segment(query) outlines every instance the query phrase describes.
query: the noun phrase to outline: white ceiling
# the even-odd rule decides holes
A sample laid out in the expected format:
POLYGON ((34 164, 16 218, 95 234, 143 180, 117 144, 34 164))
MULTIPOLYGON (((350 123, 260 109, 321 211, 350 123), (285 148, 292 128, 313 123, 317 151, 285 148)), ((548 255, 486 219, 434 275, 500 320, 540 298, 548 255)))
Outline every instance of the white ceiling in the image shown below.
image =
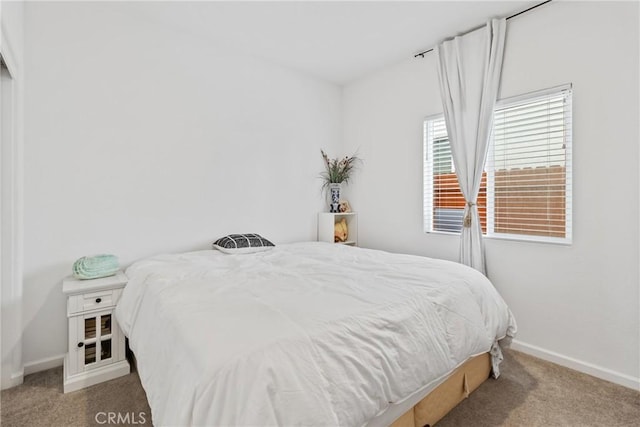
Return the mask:
POLYGON ((488 18, 506 16, 518 12, 538 3, 537 1, 295 1, 267 1, 247 2, 243 1, 185 2, 137 2, 128 4, 138 16, 203 38, 215 45, 232 49, 242 54, 248 54, 311 74, 324 80, 339 84, 343 84, 381 67, 407 59, 419 51, 431 48, 438 42, 482 25, 488 18))

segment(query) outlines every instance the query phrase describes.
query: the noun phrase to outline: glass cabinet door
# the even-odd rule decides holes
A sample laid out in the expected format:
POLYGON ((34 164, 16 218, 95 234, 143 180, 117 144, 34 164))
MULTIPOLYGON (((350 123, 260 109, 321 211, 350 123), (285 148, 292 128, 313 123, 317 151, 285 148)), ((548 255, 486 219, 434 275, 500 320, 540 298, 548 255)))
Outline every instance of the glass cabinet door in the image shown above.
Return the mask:
POLYGON ((111 359, 111 339, 101 340, 101 354, 100 356, 101 360, 111 359))
POLYGON ((84 338, 85 340, 92 339, 96 337, 96 317, 93 317, 89 318, 85 318, 84 321, 84 331, 85 329, 84 338))
POLYGON ((85 365, 91 364, 96 362, 96 343, 95 342, 91 343, 85 344, 84 349, 85 359, 84 357, 85 363, 85 365))
POLYGON ((100 360, 111 359, 111 338, 104 338, 107 337, 111 337, 112 332, 111 328, 112 320, 111 322, 112 314, 109 314, 100 316, 101 334, 100 334, 102 338, 100 344, 101 349, 100 356, 100 360))
POLYGON ((100 316, 101 334, 101 336, 110 335, 111 333, 111 314, 106 314, 108 315, 104 315, 100 316))
POLYGON ((81 340, 78 344, 83 355, 83 361, 82 365, 86 368, 97 365, 101 362, 112 358, 112 312, 107 313, 100 313, 84 316, 82 327, 81 340))

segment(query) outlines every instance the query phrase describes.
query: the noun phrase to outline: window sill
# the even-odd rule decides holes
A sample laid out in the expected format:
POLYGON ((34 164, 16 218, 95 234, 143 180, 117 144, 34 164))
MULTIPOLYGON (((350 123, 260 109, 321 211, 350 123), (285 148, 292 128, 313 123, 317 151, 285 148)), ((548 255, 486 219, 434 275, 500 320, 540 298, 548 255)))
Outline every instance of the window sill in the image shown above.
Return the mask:
MULTIPOLYGON (((512 241, 530 243, 538 243, 565 246, 572 246, 572 240, 564 238, 543 237, 531 236, 516 236, 504 234, 497 234, 489 235, 483 234, 484 239, 512 241)), ((453 236, 460 236, 459 232, 430 231, 425 231, 425 234, 453 236)))

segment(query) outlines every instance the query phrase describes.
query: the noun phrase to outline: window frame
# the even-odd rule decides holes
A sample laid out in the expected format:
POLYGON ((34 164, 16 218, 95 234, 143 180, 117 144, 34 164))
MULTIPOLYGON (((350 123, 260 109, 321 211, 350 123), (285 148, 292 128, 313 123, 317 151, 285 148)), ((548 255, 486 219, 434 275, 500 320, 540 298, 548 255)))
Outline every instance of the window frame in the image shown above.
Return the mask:
MULTIPOLYGON (((487 201, 486 212, 486 232, 483 232, 483 238, 503 240, 556 244, 570 246, 573 241, 573 112, 573 88, 571 83, 497 100, 494 108, 494 112, 506 106, 510 106, 529 101, 533 102, 538 98, 553 95, 569 96, 570 104, 564 108, 566 113, 564 117, 565 131, 564 140, 568 164, 565 170, 565 237, 558 237, 504 233, 498 233, 494 232, 495 206, 495 171, 491 169, 487 170, 487 165, 494 149, 493 131, 492 127, 485 168, 487 183, 486 197, 487 201)), ((434 230, 433 196, 434 168, 427 168, 427 162, 433 158, 433 145, 428 136, 428 127, 434 121, 444 118, 444 113, 426 116, 423 121, 423 209, 424 233, 430 234, 454 235, 459 236, 461 232, 434 230)))

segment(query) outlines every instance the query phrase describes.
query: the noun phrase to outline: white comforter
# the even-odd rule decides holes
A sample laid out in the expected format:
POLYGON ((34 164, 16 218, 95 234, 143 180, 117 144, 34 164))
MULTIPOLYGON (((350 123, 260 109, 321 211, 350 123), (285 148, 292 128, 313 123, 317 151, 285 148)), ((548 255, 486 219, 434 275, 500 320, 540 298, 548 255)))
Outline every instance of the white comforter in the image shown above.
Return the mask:
POLYGON ((226 255, 214 250, 154 257, 135 263, 126 271, 129 280, 115 313, 137 357, 139 374, 151 407, 154 425, 264 426, 276 425, 360 426, 413 393, 438 380, 473 355, 489 351, 496 340, 515 332, 515 323, 508 308, 491 283, 479 272, 452 262, 323 243, 304 243, 279 246, 268 252, 246 255, 226 255))

